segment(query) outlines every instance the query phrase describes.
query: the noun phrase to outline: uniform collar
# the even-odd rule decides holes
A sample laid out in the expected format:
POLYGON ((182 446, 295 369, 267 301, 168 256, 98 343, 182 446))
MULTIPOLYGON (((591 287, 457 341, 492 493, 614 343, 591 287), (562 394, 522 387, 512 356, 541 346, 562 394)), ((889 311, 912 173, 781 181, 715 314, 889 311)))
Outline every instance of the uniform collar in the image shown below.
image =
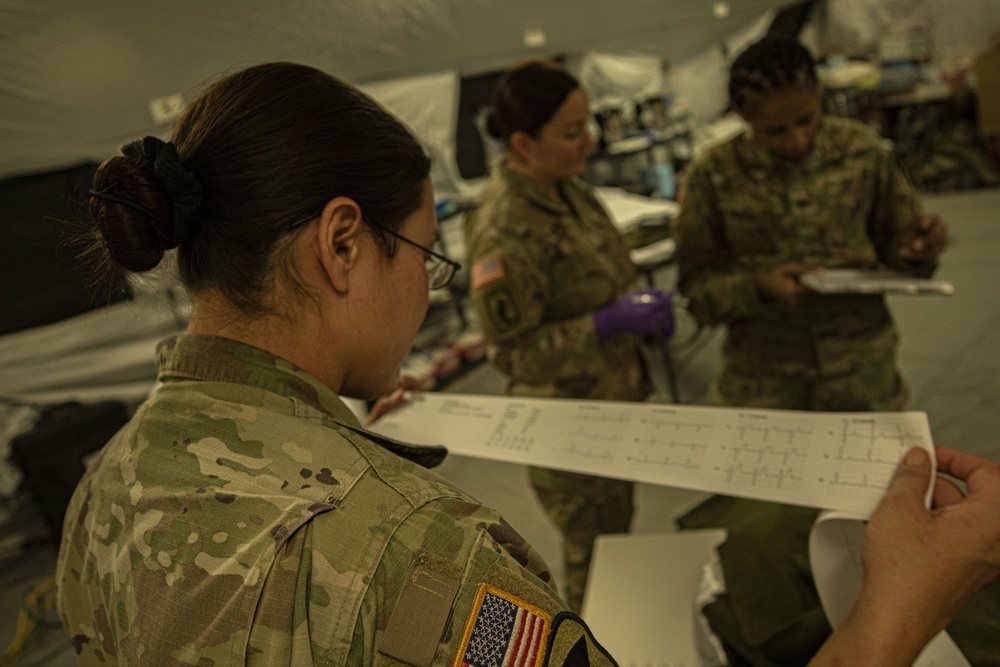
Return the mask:
POLYGON ((158 344, 156 351, 158 378, 161 382, 192 380, 221 382, 247 385, 296 399, 332 417, 337 421, 353 427, 360 427, 358 420, 335 393, 310 374, 291 363, 264 350, 247 344, 216 336, 195 334, 183 334, 168 338, 158 344))
POLYGON ((439 446, 418 446, 400 442, 364 429, 354 414, 333 391, 307 372, 287 361, 262 349, 240 342, 216 336, 195 334, 182 334, 165 339, 156 346, 156 362, 159 380, 164 383, 188 380, 231 383, 254 387, 299 401, 331 417, 334 422, 362 435, 401 457, 428 468, 434 467, 442 462, 447 454, 446 448, 439 446))
POLYGON ((827 166, 830 162, 839 160, 844 152, 844 147, 838 145, 831 129, 835 122, 828 115, 823 115, 811 150, 802 162, 793 162, 780 158, 754 140, 749 130, 738 137, 736 145, 738 154, 756 181, 770 176, 786 177, 801 172, 814 172, 827 166))
MULTIPOLYGON (((497 164, 497 169, 503 181, 514 191, 533 204, 551 213, 560 215, 570 213, 569 205, 562 199, 555 199, 545 190, 521 173, 511 170, 506 164, 506 160, 500 160, 497 164)), ((558 186, 562 191, 565 197, 571 198, 578 187, 575 177, 571 177, 562 180, 558 186)))

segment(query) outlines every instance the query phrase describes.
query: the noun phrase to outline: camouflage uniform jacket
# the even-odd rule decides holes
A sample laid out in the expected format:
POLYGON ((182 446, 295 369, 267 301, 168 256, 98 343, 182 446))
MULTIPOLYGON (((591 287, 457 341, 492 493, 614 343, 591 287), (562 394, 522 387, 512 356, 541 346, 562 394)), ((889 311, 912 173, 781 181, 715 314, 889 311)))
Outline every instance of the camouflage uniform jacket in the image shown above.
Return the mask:
POLYGON ((555 200, 525 178, 500 164, 465 222, 465 237, 472 278, 471 297, 490 348, 491 360, 511 378, 510 394, 521 395, 641 401, 648 393, 639 340, 625 333, 602 342, 594 331, 592 313, 627 293, 635 281, 636 271, 621 236, 588 185, 576 177, 561 181, 561 200, 555 200))
POLYGON ((363 430, 337 396, 307 373, 257 348, 210 336, 182 336, 162 342, 156 351, 161 386, 93 461, 69 505, 57 567, 58 609, 83 665, 293 665, 452 664, 456 656, 494 646, 474 630, 498 601, 527 611, 549 639, 549 654, 555 657, 575 632, 588 649, 595 645, 577 618, 559 614, 564 607, 548 584, 548 571, 538 555, 497 515, 417 463, 436 464, 444 455, 444 449, 408 446, 363 430))
POLYGON ((925 276, 933 272, 934 264, 913 265, 900 258, 897 252, 901 231, 913 221, 918 205, 914 192, 873 129, 847 119, 824 116, 811 151, 802 163, 793 164, 774 157, 745 134, 707 152, 693 166, 687 178, 687 194, 675 227, 680 291, 688 298, 690 310, 702 324, 727 324, 728 333, 724 351, 727 366, 747 374, 765 369, 778 374, 838 374, 874 356, 886 360, 885 351, 894 349, 898 338, 882 295, 824 295, 793 306, 761 302, 754 275, 793 261, 815 266, 869 268, 881 265, 925 276))

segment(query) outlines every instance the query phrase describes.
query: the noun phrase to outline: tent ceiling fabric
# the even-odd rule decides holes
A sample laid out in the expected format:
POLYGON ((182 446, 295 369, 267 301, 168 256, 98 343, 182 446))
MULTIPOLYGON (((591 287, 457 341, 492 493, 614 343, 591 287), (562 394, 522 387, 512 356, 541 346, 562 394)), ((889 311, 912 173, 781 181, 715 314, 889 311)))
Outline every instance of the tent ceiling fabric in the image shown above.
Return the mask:
MULTIPOLYGON (((464 76, 500 69, 526 56, 579 55, 589 52, 657 57, 669 64, 675 90, 693 97, 687 106, 708 113, 719 106, 713 77, 705 78, 696 72, 716 74, 737 34, 756 35, 755 24, 770 11, 796 4, 796 0, 305 0, 107 0, 93 4, 67 0, 0 0, 0 177, 52 170, 109 155, 123 143, 145 134, 164 134, 167 124, 152 119, 150 102, 166 97, 184 98, 217 75, 263 61, 292 60, 316 66, 360 85, 446 72, 464 76), (529 32, 541 44, 531 47, 524 45, 529 32)), ((934 51, 943 66, 968 61, 988 44, 990 31, 1000 28, 1000 3, 996 0, 828 0, 820 4, 821 45, 835 52, 871 53, 885 37, 908 29, 915 19, 933 27, 934 51)))
POLYGON ((152 1, 110 0, 98 3, 80 3, 69 0, 0 0, 0 177, 60 167, 65 164, 106 155, 137 135, 162 133, 166 125, 153 122, 148 103, 169 95, 186 95, 221 73, 268 60, 291 60, 311 64, 358 84, 444 71, 472 74, 505 66, 523 57, 594 51, 650 54, 675 63, 701 52, 772 7, 788 3, 774 0, 738 0, 725 20, 715 18, 708 0, 336 0, 152 1), (525 29, 543 30, 545 44, 531 49, 523 44, 525 29))

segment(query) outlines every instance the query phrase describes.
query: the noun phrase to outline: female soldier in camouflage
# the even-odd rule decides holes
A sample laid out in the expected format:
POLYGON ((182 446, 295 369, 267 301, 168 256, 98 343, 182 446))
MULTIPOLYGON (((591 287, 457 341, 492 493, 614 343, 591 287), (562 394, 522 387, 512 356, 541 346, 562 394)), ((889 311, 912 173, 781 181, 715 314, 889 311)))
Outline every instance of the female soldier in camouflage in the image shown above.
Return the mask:
MULTIPOLYGON (((634 401, 645 400, 648 390, 638 335, 654 333, 670 322, 670 300, 661 290, 628 293, 634 286, 637 273, 619 233, 587 184, 579 178, 594 143, 587 126, 590 113, 586 93, 572 75, 552 62, 527 61, 504 73, 494 90, 490 130, 508 149, 464 225, 471 274, 471 297, 490 348, 491 359, 510 379, 510 395, 634 401)), ((633 511, 633 483, 534 467, 530 471, 532 485, 563 537, 566 597, 572 609, 580 610, 595 537, 599 534, 628 532, 633 511)))
POLYGON ((427 470, 442 459, 445 451, 407 446, 364 431, 337 395, 372 399, 395 386, 399 369, 426 312, 429 288, 446 285, 456 266, 428 253, 437 235, 427 156, 401 124, 357 90, 313 68, 281 63, 256 66, 222 79, 206 90, 180 119, 169 144, 149 136, 104 162, 96 174, 90 201, 95 253, 117 268, 149 271, 175 246, 180 273, 193 298, 193 314, 186 334, 163 342, 155 352, 160 386, 90 467, 68 510, 57 573, 59 610, 83 665, 441 664, 533 645, 536 658, 576 648, 605 659, 551 586, 547 565, 498 515, 427 470), (519 617, 530 631, 515 639, 490 629, 508 614, 519 617))
MULTIPOLYGON (((282 63, 255 66, 219 80, 194 101, 167 142, 149 136, 102 163, 89 200, 95 254, 118 269, 149 271, 173 248, 194 306, 187 334, 162 342, 155 355, 161 385, 91 463, 68 509, 57 567, 58 610, 83 665, 487 665, 520 655, 522 665, 613 664, 551 588, 545 563, 499 516, 426 469, 445 453, 394 442, 362 429, 337 395, 371 398, 391 389, 427 307, 428 288, 446 284, 453 271, 426 251, 437 235, 425 154, 401 124, 358 91, 312 68, 282 63)), ((969 499, 945 486, 948 515, 935 516, 920 503, 931 468, 927 456, 902 467, 870 530, 867 591, 819 664, 856 664, 857 646, 881 664, 904 664, 977 584, 995 574, 1000 555, 1000 518, 981 509, 1000 507, 1000 471, 987 462, 942 451, 943 468, 969 481, 969 499)))
POLYGON ((697 161, 686 178, 686 194, 676 227, 679 286, 701 323, 727 325, 723 370, 715 386, 715 402, 729 405, 812 410, 899 410, 908 396, 895 362, 897 337, 882 295, 816 295, 797 280, 802 273, 821 268, 873 268, 880 265, 922 276, 930 276, 945 245, 946 228, 937 217, 921 215, 915 194, 875 130, 856 121, 823 115, 813 60, 806 49, 789 38, 769 37, 749 47, 733 62, 729 87, 732 105, 750 125, 750 131, 708 152, 697 161))
MULTIPOLYGON (((907 390, 896 366, 897 333, 882 294, 817 295, 798 281, 800 274, 825 268, 874 268, 879 265, 925 277, 932 273, 946 240, 946 228, 937 217, 921 215, 916 195, 875 130, 856 121, 824 115, 813 59, 807 50, 791 38, 770 36, 748 47, 732 64, 729 85, 730 102, 751 130, 701 155, 687 175, 682 210, 676 222, 678 285, 696 319, 704 325, 726 325, 722 370, 713 386, 710 401, 721 405, 828 411, 900 410, 907 400, 907 390)), ((730 579, 735 590, 747 585, 744 623, 755 626, 752 643, 767 652, 768 642, 796 621, 805 627, 820 609, 809 578, 805 544, 816 511, 719 497, 687 520, 690 527, 704 526, 701 516, 730 529, 730 579), (770 581, 805 581, 796 605, 782 604, 774 588, 760 595, 758 569, 747 567, 757 553, 770 581), (755 569, 741 578, 738 570, 755 569)), ((824 622, 814 623, 793 663, 813 649, 829 630, 824 622)), ((782 639, 784 655, 795 654, 782 639)))

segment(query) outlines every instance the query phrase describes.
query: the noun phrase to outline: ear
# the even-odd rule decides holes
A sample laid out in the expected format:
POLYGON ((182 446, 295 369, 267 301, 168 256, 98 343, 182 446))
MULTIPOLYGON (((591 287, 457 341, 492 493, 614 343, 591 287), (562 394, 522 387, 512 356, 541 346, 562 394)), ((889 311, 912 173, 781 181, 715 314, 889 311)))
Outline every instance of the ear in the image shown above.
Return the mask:
POLYGON ((529 162, 534 157, 536 141, 531 135, 523 131, 514 131, 509 138, 509 143, 510 149, 518 159, 525 162, 529 162))
POLYGON ((317 240, 317 250, 320 262, 334 290, 340 293, 347 293, 349 285, 349 273, 356 266, 361 250, 361 245, 355 242, 365 227, 359 205, 353 199, 346 197, 337 197, 327 203, 321 214, 319 223, 316 227, 317 240))

